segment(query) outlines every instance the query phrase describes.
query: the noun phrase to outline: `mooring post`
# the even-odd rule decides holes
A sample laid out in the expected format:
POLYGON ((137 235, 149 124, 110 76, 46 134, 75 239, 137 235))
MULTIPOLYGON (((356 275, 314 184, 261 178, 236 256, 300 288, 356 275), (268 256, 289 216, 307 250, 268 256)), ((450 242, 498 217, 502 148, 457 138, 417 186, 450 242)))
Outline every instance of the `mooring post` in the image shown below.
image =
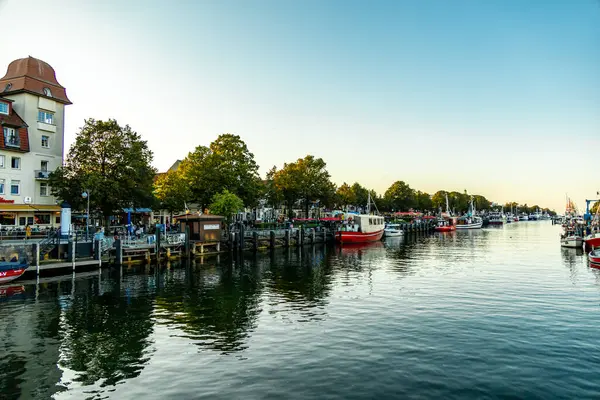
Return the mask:
POLYGON ((157 232, 156 247, 156 258, 157 262, 160 261, 160 255, 161 243, 162 231, 160 228, 157 232))
POLYGON ((305 233, 303 228, 301 227, 298 232, 297 236, 298 236, 297 242, 297 246, 303 245, 304 243, 304 239, 305 233))
POLYGON ((290 245, 290 235, 291 237, 290 230, 288 229, 285 230, 284 239, 285 247, 289 247, 290 245))
POLYGON ((101 254, 102 250, 101 247, 101 243, 99 239, 95 239, 93 243, 94 249, 94 259, 98 261, 99 268, 101 268, 101 254))
POLYGON ((120 238, 115 241, 115 261, 117 265, 122 265, 123 263, 123 253, 122 242, 120 238))
POLYGON ((185 234, 184 245, 184 253, 186 258, 190 256, 190 229, 189 225, 186 224, 184 234, 185 234))
POLYGON ((311 228, 310 237, 311 235, 311 244, 314 244, 315 242, 315 237, 316 233, 315 228, 311 228))
POLYGON ((74 242, 73 240, 69 242, 69 244, 71 247, 71 252, 70 252, 72 264, 73 271, 75 271, 75 267, 76 249, 76 242, 74 242))
POLYGON ((257 251, 259 246, 258 232, 254 231, 253 234, 253 240, 254 242, 253 247, 255 251, 257 251))
POLYGON ((328 231, 326 227, 324 227, 323 229, 322 227, 323 235, 323 243, 326 243, 327 242, 328 234, 327 236, 328 231))
POLYGON ((244 242, 245 238, 245 231, 244 224, 240 222, 240 229, 239 246, 241 250, 243 250, 245 246, 244 242))
POLYGON ((36 272, 39 277, 40 267, 40 249, 39 242, 38 244, 37 242, 33 244, 33 247, 32 252, 34 260, 36 267, 36 272))
POLYGON ((276 235, 274 230, 270 231, 270 247, 271 249, 275 248, 276 240, 276 235))

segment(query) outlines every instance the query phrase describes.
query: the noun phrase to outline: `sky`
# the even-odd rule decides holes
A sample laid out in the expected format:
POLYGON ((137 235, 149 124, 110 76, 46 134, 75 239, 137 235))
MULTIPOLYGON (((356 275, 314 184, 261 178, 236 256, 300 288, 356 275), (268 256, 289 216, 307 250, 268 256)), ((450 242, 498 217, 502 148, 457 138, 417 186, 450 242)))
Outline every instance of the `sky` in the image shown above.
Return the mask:
POLYGON ((238 134, 247 144, 264 174, 269 169, 311 154, 324 159, 335 183, 356 182, 382 193, 396 180, 403 180, 416 189, 432 193, 438 190, 466 190, 498 202, 514 201, 564 210, 566 193, 581 207, 600 190, 597 171, 600 148, 600 0, 398 0, 392 1, 262 0, 168 1, 0 0, 0 15, 3 21, 23 21, 6 30, 0 43, 0 76, 12 60, 32 56, 50 63, 74 104, 66 109, 65 136, 67 150, 86 118, 113 118, 140 133, 154 152, 154 165, 161 172, 199 145, 207 145, 222 133, 238 134))

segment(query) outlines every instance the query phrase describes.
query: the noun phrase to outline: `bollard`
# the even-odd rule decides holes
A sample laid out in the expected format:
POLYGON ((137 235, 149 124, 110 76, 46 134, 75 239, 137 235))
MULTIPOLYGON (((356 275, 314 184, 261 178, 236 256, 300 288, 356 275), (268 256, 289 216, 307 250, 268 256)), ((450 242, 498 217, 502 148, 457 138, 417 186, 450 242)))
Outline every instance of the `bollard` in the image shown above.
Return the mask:
POLYGON ((328 238, 327 233, 327 228, 324 228, 322 229, 323 233, 323 243, 326 243, 328 238))
POLYGON ((296 237, 296 245, 299 246, 303 244, 304 238, 304 229, 300 228, 297 232, 296 237))
POLYGON ((253 248, 256 252, 258 249, 259 245, 258 232, 254 231, 256 232, 253 232, 253 248))
POLYGON ((240 222, 240 226, 239 243, 239 248, 243 250, 245 246, 243 245, 245 245, 244 241, 245 231, 244 225, 241 223, 240 222))
POLYGON ((73 271, 75 271, 75 267, 76 251, 76 242, 75 244, 72 240, 70 243, 69 241, 70 248, 71 246, 70 253, 73 271))
POLYGON ((285 247, 289 247, 290 245, 291 236, 290 231, 288 228, 285 232, 284 239, 285 247))
POLYGON ((102 250, 101 247, 101 243, 99 239, 95 239, 93 243, 94 249, 94 259, 98 261, 99 268, 101 268, 102 263, 101 260, 101 254, 102 250))
POLYGON ((275 248, 276 240, 276 236, 274 231, 270 231, 270 247, 271 249, 275 248))
POLYGON ((310 234, 311 240, 311 244, 314 244, 315 242, 315 237, 316 233, 314 228, 312 228, 310 234))

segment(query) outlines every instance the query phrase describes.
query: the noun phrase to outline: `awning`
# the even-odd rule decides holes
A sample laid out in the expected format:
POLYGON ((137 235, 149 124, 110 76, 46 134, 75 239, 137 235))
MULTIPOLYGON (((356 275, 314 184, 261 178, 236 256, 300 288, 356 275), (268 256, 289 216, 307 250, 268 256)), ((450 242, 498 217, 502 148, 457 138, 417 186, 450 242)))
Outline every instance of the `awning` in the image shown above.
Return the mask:
POLYGON ((123 212, 128 213, 148 213, 152 212, 152 209, 148 208, 134 208, 136 209, 130 208, 122 208, 123 212))
POLYGON ((25 204, 0 204, 0 211, 25 212, 59 212, 61 209, 61 207, 57 205, 47 205, 25 204))

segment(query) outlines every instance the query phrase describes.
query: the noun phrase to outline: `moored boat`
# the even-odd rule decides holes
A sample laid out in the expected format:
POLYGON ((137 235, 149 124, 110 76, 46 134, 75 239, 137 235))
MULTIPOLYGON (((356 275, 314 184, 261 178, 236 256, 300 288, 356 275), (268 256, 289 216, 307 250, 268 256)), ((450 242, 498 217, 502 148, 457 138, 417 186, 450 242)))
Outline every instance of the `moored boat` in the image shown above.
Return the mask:
POLYGON ((436 220, 436 225, 434 229, 439 232, 448 232, 456 230, 456 226, 457 218, 453 217, 449 207, 449 202, 447 192, 446 195, 446 213, 441 213, 441 206, 439 216, 436 220))
POLYGON ((562 247, 573 248, 581 248, 583 244, 583 238, 580 236, 574 234, 571 234, 567 235, 561 235, 561 240, 560 238, 561 245, 562 247))
POLYGON ((339 244, 361 243, 372 242, 381 240, 384 234, 385 222, 383 216, 373 215, 369 214, 370 210, 371 198, 369 194, 367 209, 367 214, 356 214, 351 216, 341 224, 335 234, 335 239, 339 244))
POLYGON ((589 253, 588 256, 589 262, 597 265, 600 266, 600 249, 595 249, 589 253))
POLYGON ((472 197, 471 199, 470 209, 467 215, 457 218, 456 228, 457 230, 470 229, 477 229, 482 228, 483 224, 483 219, 475 214, 475 208, 472 197))
POLYGON ((401 236, 405 233, 404 232, 401 228, 400 224, 390 223, 391 224, 386 224, 384 230, 384 236, 387 237, 396 237, 401 236))
POLYGON ((23 275, 29 266, 29 264, 25 261, 20 261, 16 260, 14 261, 4 261, 0 262, 0 284, 10 282, 18 278, 23 275))
POLYGON ((583 241, 585 244, 586 249, 589 249, 600 248, 600 232, 595 232, 588 235, 583 238, 583 241))

